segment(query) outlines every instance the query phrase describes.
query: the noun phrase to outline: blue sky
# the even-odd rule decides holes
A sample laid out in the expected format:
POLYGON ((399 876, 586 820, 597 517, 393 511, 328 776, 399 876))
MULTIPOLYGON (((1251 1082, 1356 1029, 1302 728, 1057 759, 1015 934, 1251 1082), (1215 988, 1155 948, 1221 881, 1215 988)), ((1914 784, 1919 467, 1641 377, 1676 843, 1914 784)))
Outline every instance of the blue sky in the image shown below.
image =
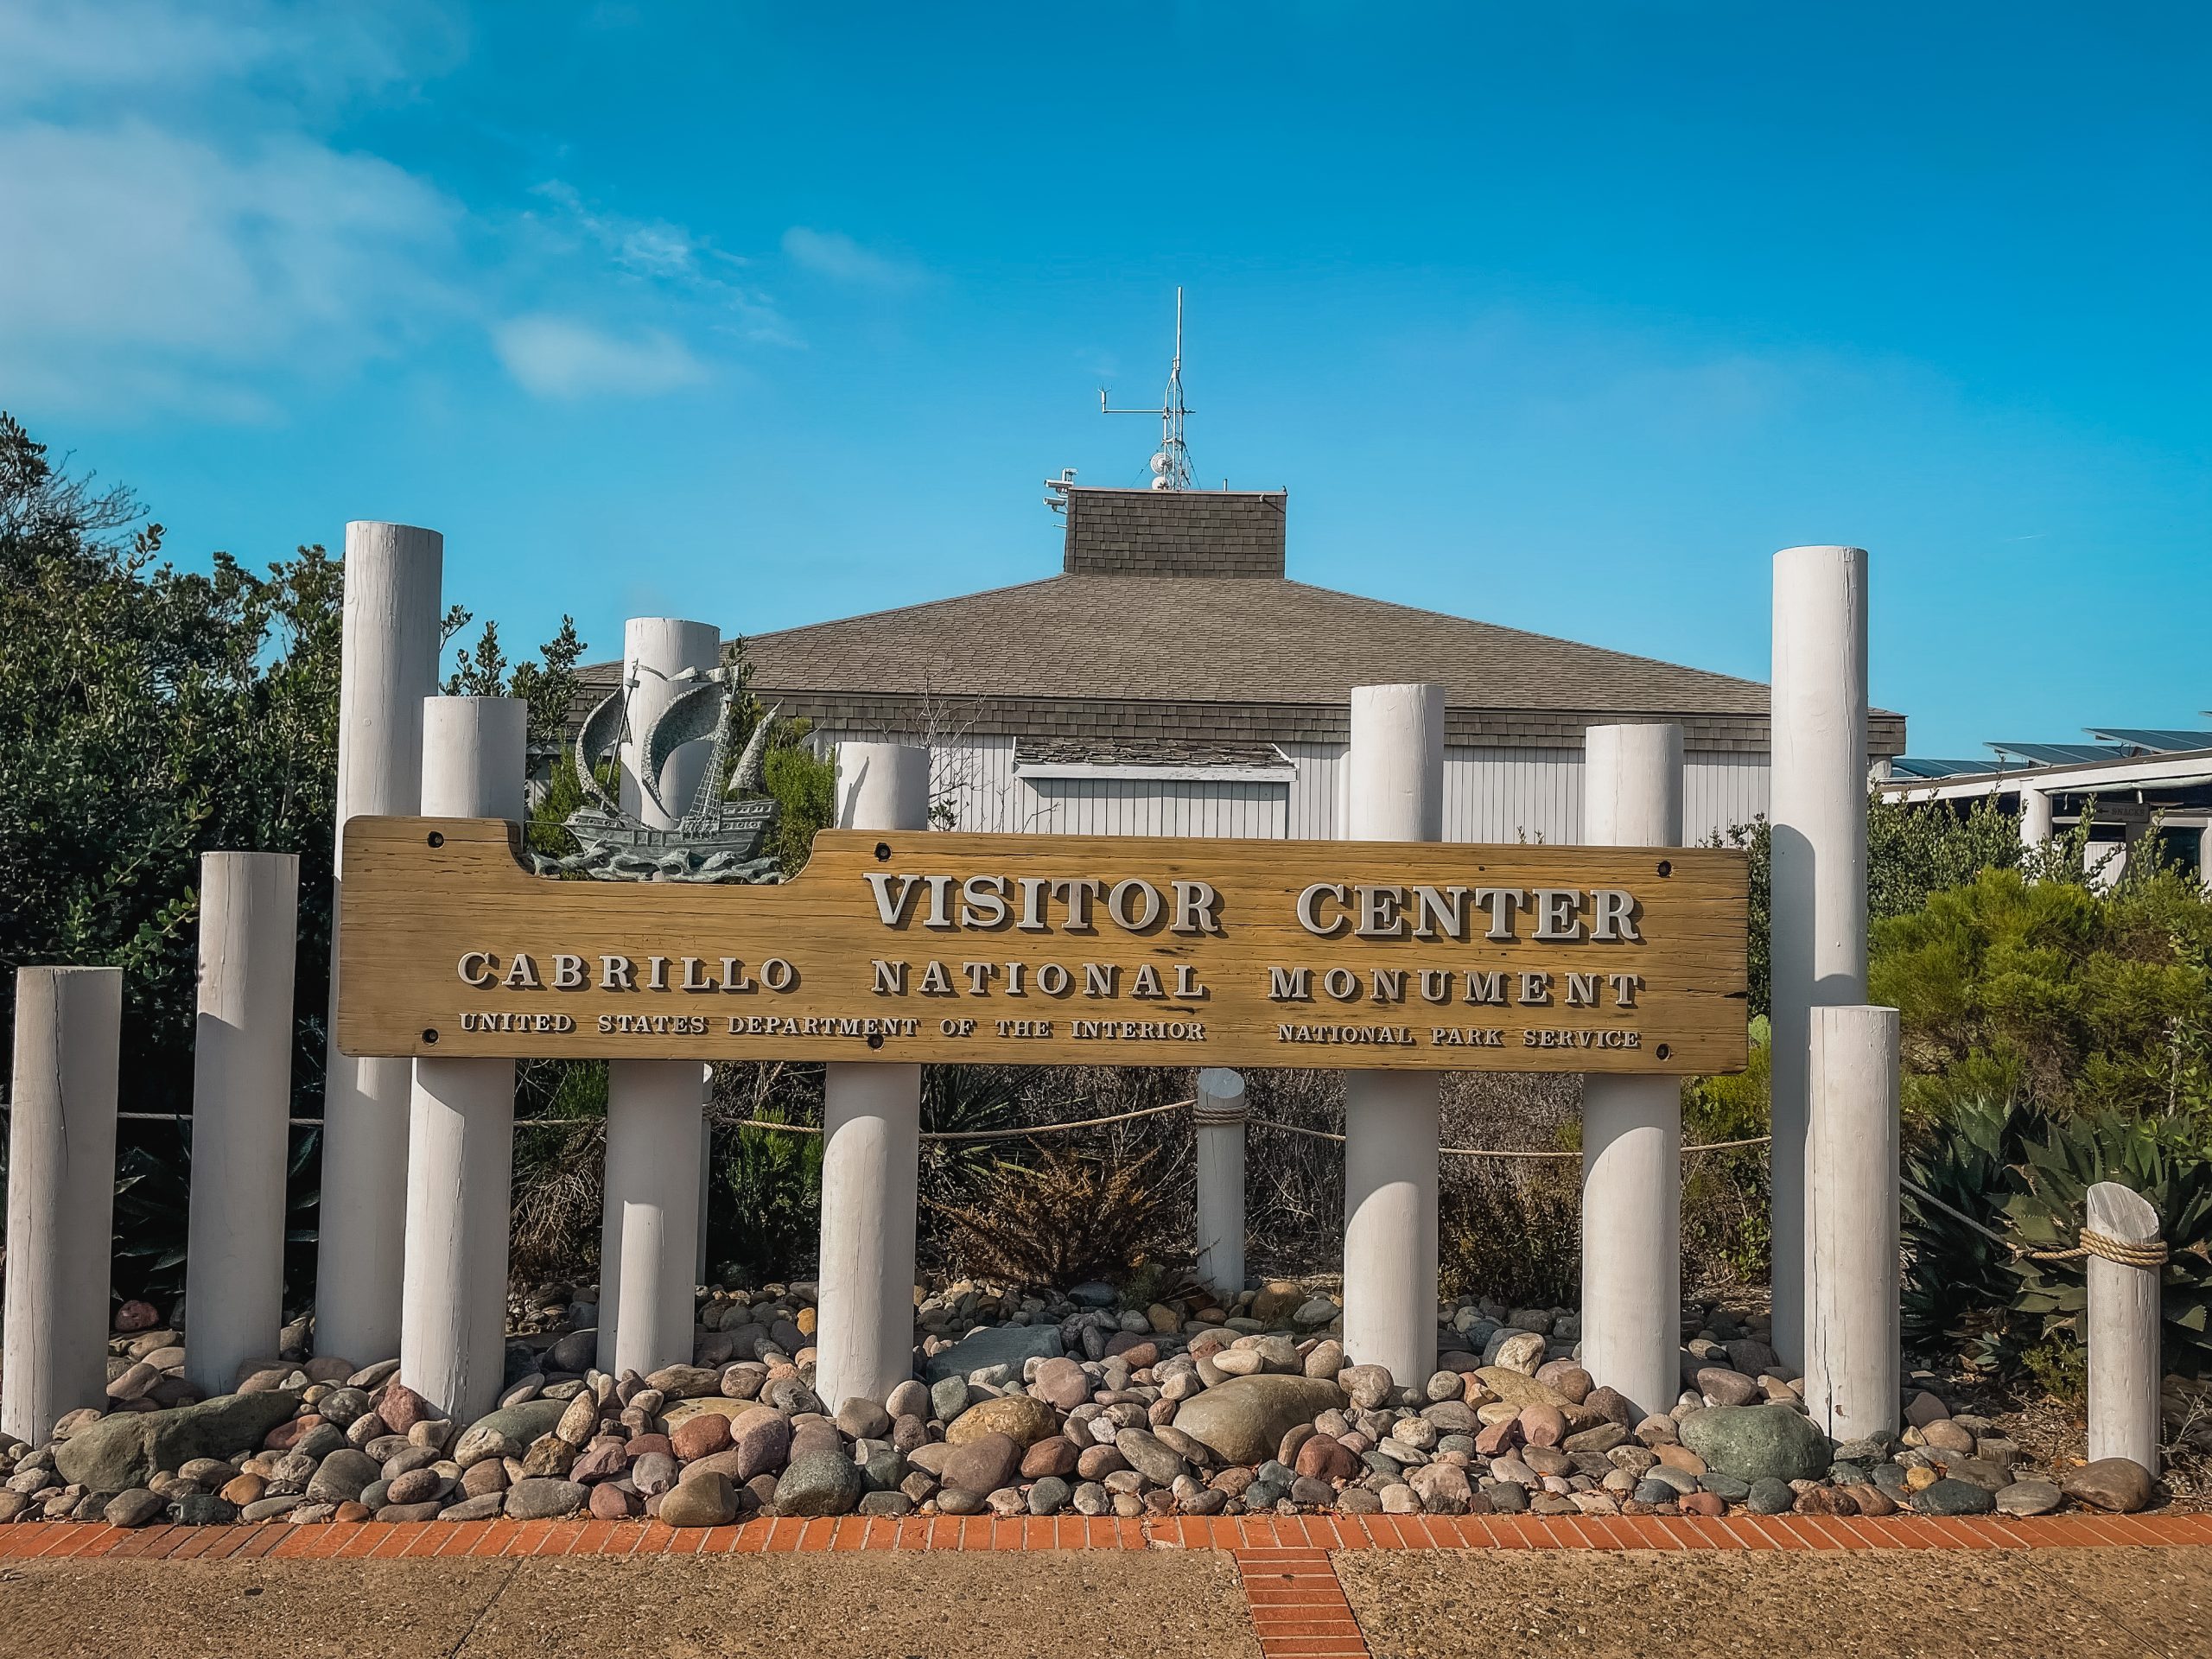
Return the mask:
POLYGON ((1306 580, 1764 679, 1770 553, 1796 542, 1855 541, 1873 552, 1875 698, 1910 715, 1916 753, 1974 753, 1984 738, 2065 737, 2086 722, 2187 725, 2212 703, 2212 15, 2194 5, 963 6, 270 7, 15 0, 0 10, 0 406, 145 497, 183 560, 219 546, 256 561, 378 517, 443 530, 449 594, 531 644, 569 610, 600 648, 630 613, 681 613, 753 632, 1049 575, 1058 544, 1039 481, 1069 466, 1087 483, 1139 482, 1153 433, 1096 414, 1096 388, 1147 402, 1163 378, 1175 283, 1188 287, 1191 452, 1203 482, 1290 488, 1292 574, 1306 580))

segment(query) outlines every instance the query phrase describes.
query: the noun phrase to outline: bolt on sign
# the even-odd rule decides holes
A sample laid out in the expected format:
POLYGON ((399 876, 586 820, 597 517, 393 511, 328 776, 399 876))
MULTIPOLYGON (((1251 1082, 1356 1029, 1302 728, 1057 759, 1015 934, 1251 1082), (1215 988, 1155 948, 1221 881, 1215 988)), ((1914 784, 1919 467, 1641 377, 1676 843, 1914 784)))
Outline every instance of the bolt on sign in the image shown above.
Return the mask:
POLYGON ((822 831, 804 870, 785 885, 728 886, 551 880, 527 873, 517 827, 495 820, 360 818, 345 831, 339 1044, 352 1055, 829 1059, 1704 1073, 1742 1070, 1746 1059, 1746 860, 1734 850, 822 831))

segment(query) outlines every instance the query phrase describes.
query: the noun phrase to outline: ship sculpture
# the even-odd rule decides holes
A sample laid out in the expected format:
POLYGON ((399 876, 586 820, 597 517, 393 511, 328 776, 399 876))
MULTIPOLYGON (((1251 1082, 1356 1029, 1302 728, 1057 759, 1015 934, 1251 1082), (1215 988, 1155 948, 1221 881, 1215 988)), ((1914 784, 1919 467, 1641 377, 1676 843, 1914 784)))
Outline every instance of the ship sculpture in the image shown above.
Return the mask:
POLYGON ((763 762, 776 711, 763 714, 733 766, 728 759, 739 690, 737 669, 686 670, 675 677, 689 683, 635 738, 634 783, 663 821, 675 818, 675 828, 655 828, 625 809, 601 781, 597 766, 612 756, 620 778, 621 746, 631 736, 628 699, 636 680, 602 700, 586 718, 574 744, 574 760, 586 799, 564 822, 580 850, 564 857, 531 852, 532 868, 544 875, 584 874, 596 880, 747 883, 771 883, 779 880, 778 861, 762 852, 779 819, 779 804, 762 791, 763 762), (686 744, 711 739, 712 750, 695 798, 680 817, 660 792, 666 762, 686 744))

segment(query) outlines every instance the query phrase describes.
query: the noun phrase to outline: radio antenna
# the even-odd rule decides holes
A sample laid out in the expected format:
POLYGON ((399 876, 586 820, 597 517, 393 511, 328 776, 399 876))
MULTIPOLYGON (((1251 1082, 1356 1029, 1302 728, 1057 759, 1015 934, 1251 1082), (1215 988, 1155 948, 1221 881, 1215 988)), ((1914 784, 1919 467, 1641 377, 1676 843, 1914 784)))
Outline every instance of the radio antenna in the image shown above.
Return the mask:
POLYGON ((1101 414, 1154 416, 1160 418, 1162 435, 1160 449, 1152 456, 1149 464, 1153 476, 1150 488, 1158 491, 1187 491, 1194 487, 1185 439, 1185 422, 1189 411, 1185 403, 1181 376, 1183 325, 1183 289, 1179 284, 1176 290, 1176 320, 1174 351, 1161 407, 1155 409, 1117 409, 1110 407, 1107 391, 1100 389, 1101 414))

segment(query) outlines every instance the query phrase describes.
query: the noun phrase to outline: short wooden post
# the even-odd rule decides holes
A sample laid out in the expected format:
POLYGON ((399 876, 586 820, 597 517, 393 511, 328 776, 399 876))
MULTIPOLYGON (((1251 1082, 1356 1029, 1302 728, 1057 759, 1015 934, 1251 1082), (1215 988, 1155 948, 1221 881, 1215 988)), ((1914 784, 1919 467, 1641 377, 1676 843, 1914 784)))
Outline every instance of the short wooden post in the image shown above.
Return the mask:
POLYGON ((241 1362, 276 1352, 282 1323, 287 1153, 294 1033, 298 860, 293 854, 213 851, 202 856, 188 1221, 186 1262, 188 1376, 204 1395, 230 1393, 241 1362))
POLYGON ((1812 1292, 1805 1341, 1804 1398, 1808 1414, 1831 1437, 1846 1441, 1899 1430, 1902 1352, 1899 1250, 1899 1015, 1891 1007, 1850 1006, 1812 1008, 1808 1051, 1809 1106, 1806 1148, 1809 1181, 1807 1235, 1812 1292))
POLYGON ((1198 1072, 1194 1117, 1196 1179, 1195 1227, 1196 1277, 1225 1301, 1242 1292, 1244 1281, 1245 1171, 1246 1119, 1244 1080, 1239 1072, 1225 1068, 1208 1067, 1198 1072))
MULTIPOLYGON (((915 1064, 834 1061, 825 1071, 816 1391, 832 1412, 854 1397, 880 1403, 913 1372, 913 1302, 918 1171, 920 1067, 915 1064)), ((915 834, 927 830, 931 752, 921 746, 885 742, 839 744, 837 753, 837 819, 839 827, 915 834)))
MULTIPOLYGON (((2131 1459, 2156 1476, 2159 1469, 2159 1389, 2161 1372, 2161 1268, 2117 1262, 2093 1252, 2087 1260, 2088 1381, 2088 1455, 2092 1460, 2113 1457, 2131 1459)), ((2118 1245, 2141 1249, 2158 1243, 2161 1226, 2157 1211, 2142 1196, 2114 1182, 2097 1182, 2088 1192, 2084 1236, 2094 1234, 2118 1245)))
POLYGON ((113 968, 25 967, 17 971, 8 1170, 3 1377, 0 1377, 0 1431, 35 1445, 44 1443, 59 1417, 80 1408, 104 1405, 113 1203, 122 975, 113 968))

